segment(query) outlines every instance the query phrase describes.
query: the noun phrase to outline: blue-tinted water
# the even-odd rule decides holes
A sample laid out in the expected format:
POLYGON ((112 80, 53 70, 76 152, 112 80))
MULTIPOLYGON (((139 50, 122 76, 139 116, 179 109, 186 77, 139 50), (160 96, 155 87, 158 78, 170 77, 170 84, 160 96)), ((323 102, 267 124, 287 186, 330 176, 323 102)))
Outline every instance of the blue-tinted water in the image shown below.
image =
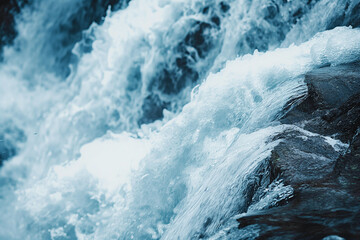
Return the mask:
MULTIPOLYGON (((121 2, 114 9, 109 8, 104 19, 83 0, 36 0, 26 5, 16 17, 16 29, 18 33, 12 44, 3 48, 3 60, 0 65, 0 155, 3 165, 0 170, 0 239, 229 239, 245 233, 238 230, 235 218, 238 214, 265 208, 279 200, 277 196, 289 197, 292 193, 291 187, 279 183, 267 197, 249 207, 245 199, 247 178, 263 159, 267 158, 277 142, 268 141, 273 135, 292 127, 279 125, 277 121, 288 101, 305 95, 304 74, 312 69, 327 65, 334 65, 360 60, 360 31, 351 27, 333 27, 359 24, 356 13, 360 1, 340 0, 297 1, 231 0, 224 1, 178 0, 132 0, 129 4, 121 2)), ((105 6, 110 6, 108 2, 90 1, 105 6)))

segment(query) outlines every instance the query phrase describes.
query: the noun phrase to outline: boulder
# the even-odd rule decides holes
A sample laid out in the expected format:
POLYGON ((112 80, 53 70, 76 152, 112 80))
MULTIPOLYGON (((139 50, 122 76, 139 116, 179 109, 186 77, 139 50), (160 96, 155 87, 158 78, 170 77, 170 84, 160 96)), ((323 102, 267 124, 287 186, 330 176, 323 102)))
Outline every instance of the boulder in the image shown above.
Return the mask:
MULTIPOLYGON (((257 187, 259 191, 271 185, 276 179, 280 179, 286 186, 291 186, 293 193, 290 198, 276 204, 270 208, 245 214, 238 219, 240 230, 254 231, 254 239, 321 239, 333 235, 347 239, 360 239, 360 129, 360 72, 358 63, 339 66, 326 67, 309 72, 305 77, 308 88, 308 93, 301 103, 290 109, 280 122, 284 124, 292 124, 284 131, 272 139, 281 141, 273 150, 270 158, 265 161, 271 176, 271 181, 266 182, 267 186, 257 187)), ((260 199, 253 197, 249 205, 254 204, 260 199)), ((262 195, 258 193, 253 196, 262 195)))
POLYGON ((297 106, 289 111, 280 121, 285 124, 294 124, 312 132, 318 133, 324 135, 333 135, 345 142, 350 142, 360 124, 360 63, 352 63, 350 64, 320 68, 306 74, 305 81, 308 87, 308 93, 305 99, 297 106))

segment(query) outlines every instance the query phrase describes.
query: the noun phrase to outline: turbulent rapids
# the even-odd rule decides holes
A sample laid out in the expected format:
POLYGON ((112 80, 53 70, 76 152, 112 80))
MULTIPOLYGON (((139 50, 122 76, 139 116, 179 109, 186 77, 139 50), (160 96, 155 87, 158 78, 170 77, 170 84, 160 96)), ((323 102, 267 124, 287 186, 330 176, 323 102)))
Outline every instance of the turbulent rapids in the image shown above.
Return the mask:
MULTIPOLYGON (((0 239, 240 239, 256 239, 257 229, 238 229, 237 217, 275 206, 278 202, 292 197, 293 189, 280 180, 273 182, 257 200, 249 199, 249 179, 280 141, 273 138, 276 134, 299 127, 279 123, 279 119, 301 99, 305 97, 308 90, 304 81, 306 72, 325 66, 335 66, 360 60, 360 0, 311 0, 307 1, 273 0, 143 0, 121 1, 89 0, 31 0, 18 2, 18 10, 11 10, 7 27, 14 29, 3 31, 0 70, 0 224, 0 239)), ((342 146, 340 141, 329 138, 335 144, 342 146)))

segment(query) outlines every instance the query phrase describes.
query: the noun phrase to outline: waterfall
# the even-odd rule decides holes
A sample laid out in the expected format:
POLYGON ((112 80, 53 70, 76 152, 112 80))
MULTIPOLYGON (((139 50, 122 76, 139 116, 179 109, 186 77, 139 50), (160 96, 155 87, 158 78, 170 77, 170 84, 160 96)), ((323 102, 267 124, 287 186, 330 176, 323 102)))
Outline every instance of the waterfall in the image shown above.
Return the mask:
MULTIPOLYGON (((353 0, 273 1, 257 0, 208 0, 135 0, 129 1, 36 0, 27 2, 14 18, 17 35, 11 44, 3 46, 3 60, 0 64, 0 184, 0 239, 221 239, 226 231, 233 233, 237 228, 236 215, 272 204, 276 197, 268 197, 259 204, 250 207, 246 195, 249 177, 279 142, 271 140, 274 135, 292 127, 278 122, 290 101, 305 96, 307 91, 303 76, 309 71, 320 67, 358 61, 360 57, 360 31, 356 28, 360 22, 357 13, 360 2, 353 0)), ((291 188, 279 182, 273 192, 283 192, 285 197, 292 194, 291 188)), ((238 239, 235 234, 227 235, 226 239, 238 239)))

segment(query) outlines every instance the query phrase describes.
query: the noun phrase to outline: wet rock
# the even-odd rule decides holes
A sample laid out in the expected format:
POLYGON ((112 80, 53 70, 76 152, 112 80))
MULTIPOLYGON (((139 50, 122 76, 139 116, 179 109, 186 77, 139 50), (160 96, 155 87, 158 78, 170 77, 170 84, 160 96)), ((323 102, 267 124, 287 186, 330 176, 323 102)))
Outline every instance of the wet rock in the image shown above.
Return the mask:
MULTIPOLYGON (((343 104, 352 96, 360 92, 360 74, 359 66, 360 68, 360 63, 352 63, 354 64, 349 64, 332 67, 326 67, 314 70, 306 74, 305 81, 308 85, 309 91, 309 96, 314 102, 316 109, 327 109, 337 107, 339 107, 343 104)), ((305 102, 302 106, 304 106, 305 102)))
POLYGON ((349 188, 353 190, 356 194, 360 195, 360 140, 359 129, 351 142, 350 146, 346 153, 340 157, 337 161, 334 171, 339 178, 339 180, 349 188))
POLYGON ((343 65, 332 67, 325 67, 312 71, 305 76, 305 81, 308 86, 308 94, 304 101, 289 112, 280 122, 287 124, 294 124, 310 131, 324 135, 332 135, 336 134, 338 138, 348 143, 354 135, 357 128, 360 124, 360 67, 360 63, 353 63, 351 64, 343 65))
POLYGON ((332 169, 334 168, 336 160, 339 154, 323 137, 316 135, 307 135, 296 130, 288 130, 276 136, 274 140, 280 139, 282 141, 274 149, 269 163, 272 165, 272 171, 277 172, 280 177, 285 180, 285 183, 294 186, 299 186, 303 184, 312 184, 325 178, 332 173, 332 169))
MULTIPOLYGON (((280 121, 285 124, 296 125, 275 136, 273 140, 280 140, 279 144, 275 147, 270 158, 265 161, 273 179, 280 179, 294 190, 292 198, 285 202, 269 209, 264 209, 255 213, 246 215, 238 219, 240 229, 246 229, 257 233, 253 239, 322 239, 332 234, 347 239, 360 239, 360 179, 360 72, 358 63, 321 68, 306 74, 306 82, 309 90, 307 95, 300 104, 290 110, 280 121)), ((262 183, 266 185, 258 187, 259 191, 269 183, 262 183)))
POLYGON ((239 239, 264 239, 271 240, 294 239, 301 239, 318 240, 326 237, 330 235, 336 235, 348 239, 358 239, 360 228, 358 223, 360 219, 359 209, 353 210, 347 210, 339 209, 335 210, 302 212, 298 213, 289 209, 281 211, 275 209, 262 215, 253 215, 241 219, 239 228, 246 228, 249 230, 255 229, 259 232, 257 237, 251 238, 242 238, 240 235, 239 239))
MULTIPOLYGON (((334 172, 334 168, 338 163, 338 158, 341 152, 336 150, 344 150, 346 146, 333 147, 326 138, 297 129, 291 129, 291 128, 278 135, 273 139, 282 141, 273 149, 271 157, 267 161, 273 179, 282 179, 285 184, 291 186, 294 190, 292 198, 269 209, 265 209, 238 219, 240 229, 248 228, 252 229, 255 225, 259 235, 256 239, 320 239, 332 234, 338 235, 347 239, 356 239, 359 233, 360 227, 357 223, 360 219, 359 195, 355 193, 347 181, 339 181, 338 176, 334 172)), ((344 168, 352 166, 352 162, 344 162, 344 168)), ((345 175, 342 177, 346 178, 349 176, 345 175)))
POLYGON ((360 94, 356 94, 348 100, 339 108, 335 108, 325 114, 321 118, 326 121, 326 131, 328 134, 338 134, 337 137, 343 141, 348 142, 352 140, 357 130, 360 125, 360 94))

